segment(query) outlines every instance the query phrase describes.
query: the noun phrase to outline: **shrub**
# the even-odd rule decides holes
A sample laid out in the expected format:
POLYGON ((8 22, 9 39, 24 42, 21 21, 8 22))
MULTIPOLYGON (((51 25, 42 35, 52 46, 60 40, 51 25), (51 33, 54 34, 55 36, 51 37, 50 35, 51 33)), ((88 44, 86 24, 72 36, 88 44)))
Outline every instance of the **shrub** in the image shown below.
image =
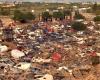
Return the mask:
POLYGON ((100 16, 95 16, 97 17, 93 17, 95 18, 93 19, 95 22, 100 21, 100 16))
POLYGON ((82 14, 78 13, 79 14, 75 14, 74 19, 85 19, 85 18, 82 14))
POLYGON ((73 29, 78 31, 82 31, 86 29, 86 25, 80 22, 74 22, 72 25, 72 27, 73 29))

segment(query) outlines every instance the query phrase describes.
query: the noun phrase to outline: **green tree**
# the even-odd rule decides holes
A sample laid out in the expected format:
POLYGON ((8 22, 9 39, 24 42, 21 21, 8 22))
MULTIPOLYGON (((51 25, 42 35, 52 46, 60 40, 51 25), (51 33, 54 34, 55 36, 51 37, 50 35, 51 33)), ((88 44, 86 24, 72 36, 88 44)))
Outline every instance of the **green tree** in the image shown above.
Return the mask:
POLYGON ((77 31, 82 31, 86 29, 86 25, 80 22, 75 22, 72 24, 72 28, 77 31))
POLYGON ((52 16, 49 12, 45 11, 47 12, 43 12, 42 14, 42 18, 44 21, 48 21, 47 20, 52 18, 52 16))
POLYGON ((14 13, 14 17, 12 18, 16 21, 26 20, 26 15, 20 11, 19 10, 15 10, 14 13))
POLYGON ((93 20, 96 22, 100 21, 100 16, 96 16, 96 18, 95 16, 93 20))
POLYGON ((12 18, 16 21, 19 21, 23 23, 28 22, 26 21, 34 20, 35 19, 35 15, 30 12, 27 12, 25 13, 18 10, 15 10, 14 13, 14 17, 12 18))
POLYGON ((59 11, 60 12, 53 12, 53 17, 56 19, 60 19, 60 20, 64 19, 64 13, 63 13, 59 11))
POLYGON ((72 15, 71 10, 64 10, 63 12, 65 16, 71 16, 72 15))
POLYGON ((29 20, 34 20, 35 19, 35 15, 30 12, 27 12, 26 15, 26 19, 29 20))
POLYGON ((63 12, 64 14, 64 18, 66 16, 70 16, 71 19, 72 17, 72 15, 71 10, 64 10, 63 12))
POLYGON ((97 10, 98 6, 98 5, 99 4, 95 3, 92 8, 93 10, 93 12, 97 10))

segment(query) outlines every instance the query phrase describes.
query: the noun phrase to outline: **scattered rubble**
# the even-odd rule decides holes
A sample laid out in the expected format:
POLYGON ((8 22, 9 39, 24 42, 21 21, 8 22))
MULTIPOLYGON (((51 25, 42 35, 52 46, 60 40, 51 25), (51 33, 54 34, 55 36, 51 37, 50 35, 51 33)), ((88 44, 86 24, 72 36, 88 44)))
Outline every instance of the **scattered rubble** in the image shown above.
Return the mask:
MULTIPOLYGON (((99 80, 100 78, 100 71, 98 65, 99 67, 100 61, 100 34, 99 30, 95 29, 97 28, 95 24, 88 26, 87 25, 87 30, 83 31, 76 31, 72 29, 71 25, 68 24, 67 26, 63 24, 60 24, 58 20, 58 23, 53 23, 53 22, 49 24, 48 22, 39 22, 35 25, 32 24, 29 28, 28 26, 22 27, 14 27, 9 29, 9 27, 2 29, 4 34, 2 34, 2 36, 0 46, 0 79, 3 80, 99 80)), ((87 22, 86 22, 87 24, 89 23, 87 22)))

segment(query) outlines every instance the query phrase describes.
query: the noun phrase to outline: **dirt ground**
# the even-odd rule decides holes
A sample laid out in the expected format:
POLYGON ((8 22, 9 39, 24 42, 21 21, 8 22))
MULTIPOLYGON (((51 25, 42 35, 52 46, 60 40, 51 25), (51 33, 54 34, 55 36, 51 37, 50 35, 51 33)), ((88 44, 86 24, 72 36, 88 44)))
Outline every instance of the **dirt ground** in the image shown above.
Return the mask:
POLYGON ((0 18, 3 22, 4 27, 5 26, 7 26, 14 20, 10 19, 10 17, 6 16, 2 17, 4 16, 0 16, 0 18))

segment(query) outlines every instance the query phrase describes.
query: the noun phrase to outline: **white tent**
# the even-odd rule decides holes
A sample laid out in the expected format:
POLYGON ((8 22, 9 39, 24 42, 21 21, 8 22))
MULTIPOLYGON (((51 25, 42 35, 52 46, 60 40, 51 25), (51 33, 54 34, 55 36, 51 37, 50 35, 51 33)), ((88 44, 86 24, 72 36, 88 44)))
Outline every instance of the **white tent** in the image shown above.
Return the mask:
POLYGON ((23 52, 16 49, 15 49, 11 51, 11 56, 15 58, 19 58, 23 56, 25 56, 25 54, 23 52))

